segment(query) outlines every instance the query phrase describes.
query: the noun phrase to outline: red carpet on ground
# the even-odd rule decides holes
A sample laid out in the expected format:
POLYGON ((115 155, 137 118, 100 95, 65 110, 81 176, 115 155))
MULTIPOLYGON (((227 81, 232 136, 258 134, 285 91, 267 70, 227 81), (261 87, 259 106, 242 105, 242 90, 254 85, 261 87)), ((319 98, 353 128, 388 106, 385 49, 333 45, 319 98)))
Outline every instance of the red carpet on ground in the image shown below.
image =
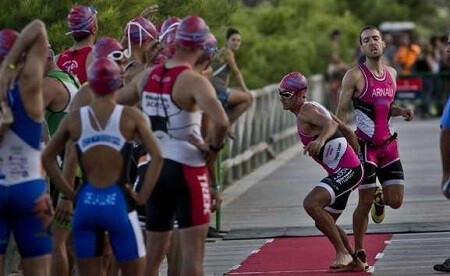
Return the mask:
MULTIPOLYGON (((331 244, 325 236, 316 236, 314 237, 290 237, 276 238, 262 246, 261 248, 249 256, 238 266, 226 274, 231 276, 238 275, 265 275, 269 276, 278 275, 330 275, 329 267, 334 260, 335 256, 334 250, 331 244)), ((368 261, 369 265, 374 265, 376 255, 384 250, 385 246, 385 241, 390 240, 392 234, 368 234, 365 238, 365 243, 368 261)), ((364 272, 335 272, 339 275, 367 275, 370 273, 364 272)), ((349 240, 353 242, 353 236, 349 236, 349 240)))

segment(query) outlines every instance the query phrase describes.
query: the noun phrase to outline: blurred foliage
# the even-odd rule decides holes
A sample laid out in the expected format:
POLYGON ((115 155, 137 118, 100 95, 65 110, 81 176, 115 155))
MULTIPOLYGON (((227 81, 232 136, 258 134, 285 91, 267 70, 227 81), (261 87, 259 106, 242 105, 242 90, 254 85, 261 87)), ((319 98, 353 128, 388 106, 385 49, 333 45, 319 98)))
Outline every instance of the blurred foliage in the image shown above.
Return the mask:
POLYGON ((46 22, 50 41, 57 53, 73 44, 70 36, 64 35, 67 31, 66 16, 71 7, 76 4, 94 6, 99 12, 99 36, 106 35, 120 38, 125 23, 140 14, 148 5, 159 4, 159 11, 151 16, 151 20, 156 24, 160 23, 169 16, 177 16, 181 18, 189 14, 198 14, 205 19, 218 39, 220 45, 224 45, 226 28, 232 26, 240 30, 243 40, 242 47, 236 54, 237 61, 250 88, 255 88, 278 81, 282 75, 292 70, 298 70, 307 75, 321 73, 326 70, 331 48, 329 35, 332 30, 339 29, 342 33, 342 56, 347 63, 353 63, 353 53, 357 44, 359 31, 363 25, 378 25, 384 21, 413 21, 418 25, 417 34, 427 39, 432 35, 447 35, 450 24, 450 1, 442 0, 315 0, 261 0, 257 1, 219 0, 96 0, 86 1, 62 0, 0 0, 0 8, 2 12, 0 19, 0 28, 8 27, 19 30, 32 19, 39 18, 46 22))

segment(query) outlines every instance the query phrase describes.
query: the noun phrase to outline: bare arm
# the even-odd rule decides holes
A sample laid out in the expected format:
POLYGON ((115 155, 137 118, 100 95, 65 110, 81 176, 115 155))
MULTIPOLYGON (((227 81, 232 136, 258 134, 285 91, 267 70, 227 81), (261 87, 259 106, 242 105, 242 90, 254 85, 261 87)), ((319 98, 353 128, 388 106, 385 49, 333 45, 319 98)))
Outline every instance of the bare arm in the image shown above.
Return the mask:
POLYGON ((338 125, 338 127, 340 131, 346 139, 347 141, 354 150, 356 153, 360 153, 360 148, 357 136, 356 136, 355 132, 344 123, 336 116, 333 114, 331 114, 333 119, 338 125))
POLYGON ((228 50, 226 51, 229 51, 226 56, 225 59, 228 65, 235 76, 239 86, 246 91, 248 91, 248 89, 246 85, 241 72, 238 67, 234 57, 234 53, 232 51, 228 50))
POLYGON ((56 91, 61 88, 59 86, 58 88, 59 81, 51 77, 45 77, 43 83, 43 90, 44 112, 47 108, 48 109, 52 110, 52 104, 54 104, 55 99, 56 95, 56 91))
POLYGON ((74 199, 74 193, 72 185, 64 178, 60 170, 56 161, 57 156, 64 147, 66 143, 70 138, 70 125, 77 113, 71 113, 65 117, 59 126, 58 129, 43 151, 41 157, 44 169, 45 169, 50 179, 58 189, 60 191, 69 199, 74 199))
POLYGON ((304 150, 304 153, 308 152, 311 156, 315 156, 319 154, 320 150, 328 139, 333 136, 336 131, 338 127, 337 123, 331 118, 324 113, 315 106, 307 103, 308 104, 304 104, 298 116, 301 121, 311 125, 315 128, 321 129, 317 138, 306 146, 304 150))
POLYGON ((192 90, 195 101, 198 105, 205 113, 208 117, 212 126, 211 133, 210 132, 211 144, 212 146, 218 148, 223 145, 223 141, 228 129, 229 125, 229 121, 227 116, 222 106, 218 100, 215 94, 214 89, 209 81, 205 78, 199 74, 195 73, 193 75, 194 77, 192 81, 193 88, 192 90))
POLYGON ((143 71, 134 77, 131 82, 127 84, 116 92, 116 99, 118 104, 120 104, 132 106, 136 104, 140 101, 140 95, 143 89, 143 82, 145 78, 149 75, 150 71, 150 69, 148 69, 143 71))
POLYGON ((13 82, 17 73, 20 72, 19 78, 21 91, 27 99, 24 103, 29 116, 36 120, 43 120, 42 104, 42 85, 44 74, 44 69, 47 57, 47 34, 45 24, 39 20, 34 20, 24 28, 3 62, 0 72, 0 91, 6 99, 6 93, 13 82), (24 53, 26 53, 25 60, 20 71, 12 70, 12 68, 17 66, 24 53))
POLYGON ((130 108, 132 116, 136 119, 136 138, 140 140, 144 146, 151 157, 151 162, 146 171, 144 183, 141 189, 138 194, 137 199, 138 203, 142 205, 146 202, 149 196, 153 190, 158 179, 163 165, 163 160, 160 148, 157 140, 144 117, 140 111, 134 108, 130 108))
POLYGON ((353 68, 348 71, 344 76, 340 93, 339 100, 336 112, 336 116, 344 123, 347 123, 347 119, 348 109, 351 103, 356 90, 356 84, 358 79, 358 75, 356 71, 357 69, 353 68))
POLYGON ((414 117, 414 113, 412 109, 408 108, 404 108, 394 105, 391 106, 390 114, 392 117, 396 117, 401 116, 403 117, 405 121, 412 121, 414 117))

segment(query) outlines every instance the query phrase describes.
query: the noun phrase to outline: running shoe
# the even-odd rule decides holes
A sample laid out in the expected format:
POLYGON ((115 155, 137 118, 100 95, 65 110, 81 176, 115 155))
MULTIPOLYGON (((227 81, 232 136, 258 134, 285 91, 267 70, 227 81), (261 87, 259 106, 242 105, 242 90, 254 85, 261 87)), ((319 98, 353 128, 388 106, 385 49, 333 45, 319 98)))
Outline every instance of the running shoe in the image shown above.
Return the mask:
POLYGON ((382 205, 382 197, 383 193, 381 188, 377 187, 372 205, 371 211, 371 215, 373 222, 377 223, 381 223, 384 219, 385 215, 385 207, 383 203, 382 205))
POLYGON ((442 272, 450 272, 450 258, 448 258, 443 262, 445 263, 439 264, 434 265, 434 270, 442 272))

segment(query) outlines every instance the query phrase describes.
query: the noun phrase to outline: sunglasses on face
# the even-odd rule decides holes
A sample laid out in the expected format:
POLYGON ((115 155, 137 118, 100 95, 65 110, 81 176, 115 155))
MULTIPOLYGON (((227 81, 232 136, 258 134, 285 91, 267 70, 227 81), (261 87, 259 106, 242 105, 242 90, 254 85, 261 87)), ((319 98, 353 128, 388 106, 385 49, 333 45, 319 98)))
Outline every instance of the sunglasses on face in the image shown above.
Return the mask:
POLYGON ((114 51, 109 54, 108 53, 108 58, 109 58, 115 61, 120 61, 125 58, 126 58, 126 55, 124 51, 123 51, 118 50, 114 51))
POLYGON ((294 93, 289 91, 278 89, 278 92, 279 96, 283 98, 288 99, 293 98, 291 97, 295 94, 294 93))

